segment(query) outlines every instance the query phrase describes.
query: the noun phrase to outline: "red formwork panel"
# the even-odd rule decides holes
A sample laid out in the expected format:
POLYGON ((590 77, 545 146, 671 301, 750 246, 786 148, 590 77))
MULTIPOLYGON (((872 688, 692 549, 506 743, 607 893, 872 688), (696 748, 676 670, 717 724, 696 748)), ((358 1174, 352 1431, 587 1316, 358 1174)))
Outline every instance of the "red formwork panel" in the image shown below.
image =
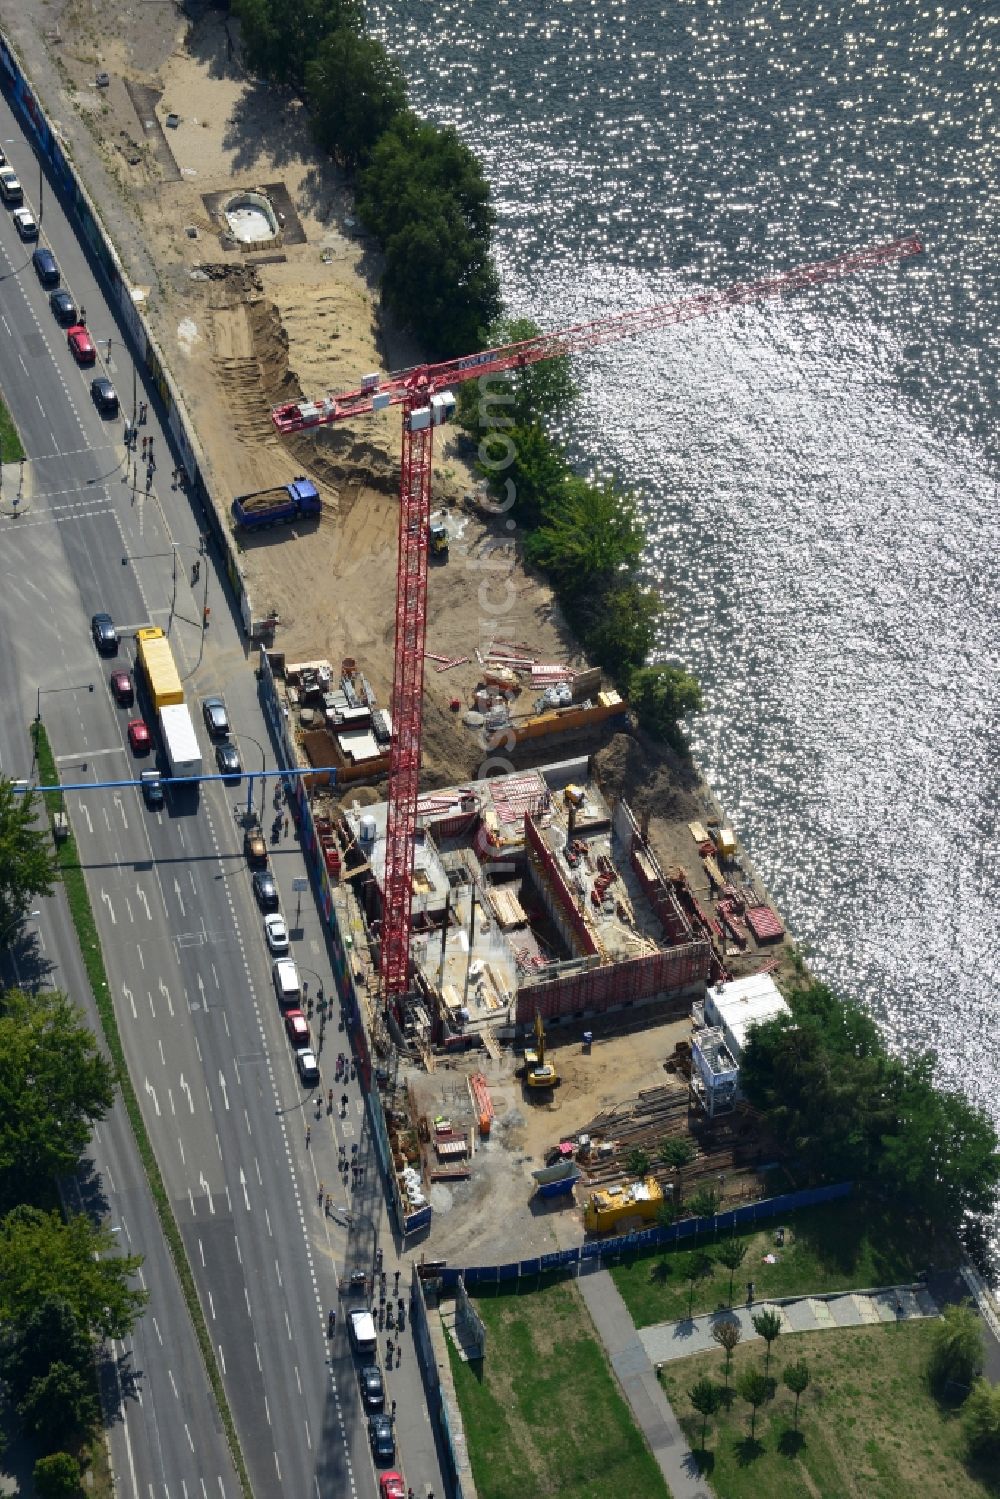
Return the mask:
POLYGON ((565 977, 523 984, 518 992, 516 1019, 519 1026, 533 1023, 536 1010, 545 1021, 579 1012, 594 1014, 632 1002, 640 1002, 661 994, 668 996, 705 982, 709 973, 711 949, 707 941, 700 940, 667 951, 614 963, 595 964, 588 969, 565 977))
POLYGON ((781 923, 767 905, 758 905, 747 908, 745 920, 758 944, 777 941, 784 937, 784 930, 781 923))

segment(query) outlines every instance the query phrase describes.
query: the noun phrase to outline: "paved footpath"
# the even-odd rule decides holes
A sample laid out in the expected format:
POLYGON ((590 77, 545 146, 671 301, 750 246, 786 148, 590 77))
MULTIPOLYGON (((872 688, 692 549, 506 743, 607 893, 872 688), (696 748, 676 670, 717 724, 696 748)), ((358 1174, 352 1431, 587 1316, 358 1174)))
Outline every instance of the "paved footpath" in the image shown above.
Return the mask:
POLYGON ((711 1490, 698 1472, 697 1465, 678 1422, 664 1394, 649 1355, 609 1271, 582 1272, 577 1282, 615 1374, 630 1405, 634 1418, 643 1432, 674 1499, 711 1499, 711 1490))
POLYGON ((938 1303, 925 1285, 893 1287, 825 1296, 787 1299, 777 1302, 759 1302, 750 1307, 726 1308, 688 1320, 650 1325, 637 1334, 653 1366, 719 1347, 711 1334, 718 1321, 734 1321, 740 1324, 743 1342, 759 1339, 751 1318, 766 1309, 776 1311, 781 1316, 781 1334, 905 1321, 940 1315, 938 1303))

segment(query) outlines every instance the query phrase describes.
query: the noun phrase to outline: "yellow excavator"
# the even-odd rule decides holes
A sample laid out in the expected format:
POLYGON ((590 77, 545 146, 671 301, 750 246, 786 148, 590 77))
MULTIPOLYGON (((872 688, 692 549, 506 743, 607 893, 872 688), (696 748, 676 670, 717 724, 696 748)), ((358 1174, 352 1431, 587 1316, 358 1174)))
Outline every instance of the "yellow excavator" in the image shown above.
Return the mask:
POLYGON ((545 1062, 545 1037, 544 1028, 540 1013, 536 1011, 534 1027, 536 1049, 525 1049, 525 1083, 528 1088, 537 1090, 553 1088, 559 1084, 559 1077, 553 1064, 545 1062))

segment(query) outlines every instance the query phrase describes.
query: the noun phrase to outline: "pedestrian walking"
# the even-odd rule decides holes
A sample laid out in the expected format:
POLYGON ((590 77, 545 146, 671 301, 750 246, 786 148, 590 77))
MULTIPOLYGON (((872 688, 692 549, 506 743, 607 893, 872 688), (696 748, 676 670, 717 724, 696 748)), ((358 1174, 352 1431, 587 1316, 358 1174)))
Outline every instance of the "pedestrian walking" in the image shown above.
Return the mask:
POLYGON ((142 455, 143 461, 145 461, 147 452, 147 438, 143 436, 142 443, 142 455))
POLYGON ((311 1145, 311 1127, 307 1125, 305 1133, 305 1143, 307 1148, 311 1145))
POLYGON ((747 1282, 747 1303, 748 1307, 752 1306, 754 1298, 754 1282, 751 1280, 747 1282))
POLYGON ((397 1269, 394 1273, 394 1294, 398 1295, 400 1275, 400 1271, 397 1269))
POLYGON ((145 425, 147 418, 147 402, 139 402, 139 425, 145 425))
POLYGON ((325 1191, 324 1182, 321 1180, 318 1186, 318 1202, 322 1203, 325 1191))
POLYGON ((391 1402, 391 1418, 395 1421, 397 1401, 394 1398, 391 1402))
POLYGON ((287 838, 290 830, 290 818, 286 815, 284 819, 284 834, 287 838))
POLYGON ((332 1196, 327 1193, 325 1200, 325 1215, 329 1217, 332 1207, 332 1196))
POLYGON ((328 1091, 327 1100, 327 1110, 328 1114, 332 1114, 333 1110, 333 1090, 331 1087, 328 1091))

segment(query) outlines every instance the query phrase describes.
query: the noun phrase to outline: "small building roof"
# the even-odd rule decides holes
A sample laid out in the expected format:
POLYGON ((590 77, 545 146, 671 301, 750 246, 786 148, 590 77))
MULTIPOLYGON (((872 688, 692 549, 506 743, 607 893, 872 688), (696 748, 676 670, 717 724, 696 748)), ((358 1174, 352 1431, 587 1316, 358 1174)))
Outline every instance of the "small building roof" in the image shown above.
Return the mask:
POLYGON ((706 993, 705 1016, 709 1024, 722 1027, 737 1062, 742 1056, 748 1032, 752 1026, 792 1013, 770 974, 756 974, 709 988, 706 993))

